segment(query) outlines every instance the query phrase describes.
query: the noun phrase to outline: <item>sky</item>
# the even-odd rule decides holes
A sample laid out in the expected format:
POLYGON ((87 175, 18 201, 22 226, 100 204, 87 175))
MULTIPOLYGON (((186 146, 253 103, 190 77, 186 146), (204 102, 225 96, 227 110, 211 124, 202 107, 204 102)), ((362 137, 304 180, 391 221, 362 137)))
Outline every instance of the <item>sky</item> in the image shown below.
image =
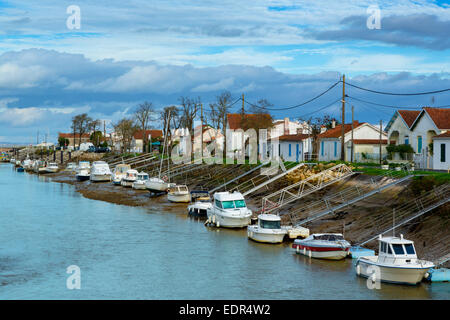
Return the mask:
MULTIPOLYGON (((223 90, 229 90, 235 99, 244 94, 247 101, 254 102, 263 98, 272 103, 274 109, 298 105, 325 91, 345 74, 348 83, 375 90, 397 93, 425 92, 450 88, 450 1, 363 1, 274 0, 270 1, 207 0, 185 1, 174 0, 88 1, 74 0, 0 1, 0 143, 36 143, 36 139, 56 142, 58 132, 70 132, 71 117, 86 112, 93 118, 105 120, 109 131, 113 122, 131 115, 139 103, 150 100, 157 110, 169 105, 177 105, 181 96, 200 98, 206 108, 223 90), (371 18, 373 5, 380 9, 380 29, 368 28, 367 23, 371 18), (80 8, 80 28, 73 28, 73 23, 71 5, 80 8)), ((351 105, 355 110, 355 119, 372 123, 388 122, 396 108, 419 108, 423 106, 450 106, 450 91, 438 94, 414 96, 379 95, 347 86, 346 119, 351 119, 351 105), (381 107, 360 100, 392 106, 381 107)), ((341 105, 342 87, 341 83, 318 99, 297 108, 270 111, 275 119, 287 117, 294 119, 328 114, 340 120, 341 105)), ((160 129, 160 121, 152 121, 151 126, 160 129)), ((231 109, 237 112, 241 109, 240 101, 231 109)))

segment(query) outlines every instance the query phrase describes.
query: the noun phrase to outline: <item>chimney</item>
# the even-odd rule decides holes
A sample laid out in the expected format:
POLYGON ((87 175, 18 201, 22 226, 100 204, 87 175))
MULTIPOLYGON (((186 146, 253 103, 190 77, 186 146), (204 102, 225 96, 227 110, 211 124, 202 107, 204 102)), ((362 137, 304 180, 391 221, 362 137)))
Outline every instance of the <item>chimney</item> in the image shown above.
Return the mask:
POLYGON ((335 128, 336 124, 336 122, 333 118, 332 123, 332 128, 335 128))
POLYGON ((286 117, 284 119, 284 135, 288 135, 290 134, 289 125, 289 119, 290 118, 286 117))

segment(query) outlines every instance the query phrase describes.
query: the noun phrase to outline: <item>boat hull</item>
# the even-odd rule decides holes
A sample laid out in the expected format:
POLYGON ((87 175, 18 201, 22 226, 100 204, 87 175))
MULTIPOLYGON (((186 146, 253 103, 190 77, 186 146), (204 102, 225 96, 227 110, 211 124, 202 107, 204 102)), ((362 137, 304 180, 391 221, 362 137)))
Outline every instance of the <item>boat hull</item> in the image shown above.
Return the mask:
POLYGON ((132 186, 135 181, 134 179, 133 181, 122 179, 121 184, 121 186, 126 187, 132 187, 132 186))
POLYGON ((145 184, 139 183, 133 183, 132 186, 133 189, 138 190, 145 190, 146 188, 145 184))
POLYGON ((90 179, 90 176, 88 175, 76 175, 76 179, 79 181, 85 181, 90 179))
POLYGON ((100 182, 111 181, 111 174, 91 174, 90 177, 90 181, 95 182, 100 182))
POLYGON ((298 244, 294 243, 292 247, 297 254, 301 254, 313 258, 333 260, 341 260, 347 257, 349 248, 338 248, 333 246, 327 247, 310 246, 302 244, 298 244))
POLYGON ((147 181, 145 185, 147 190, 148 190, 151 192, 158 193, 167 192, 168 187, 169 189, 169 184, 164 182, 165 183, 151 181, 147 181))
POLYGON ((375 276, 380 278, 379 280, 382 282, 399 284, 403 284, 416 285, 421 282, 429 270, 429 267, 425 268, 405 267, 397 267, 385 266, 360 258, 356 264, 356 271, 357 275, 361 276, 366 278, 373 277, 374 270, 379 270, 379 275, 375 274, 375 276))
POLYGON ((247 229, 247 234, 249 239, 259 242, 266 243, 270 243, 274 244, 283 242, 284 238, 287 233, 285 230, 279 229, 265 229, 255 225, 250 225, 247 229))
POLYGON ((174 194, 168 193, 167 197, 168 201, 176 203, 189 203, 191 199, 190 196, 190 194, 174 194))
POLYGON ((227 216, 220 213, 215 213, 214 210, 208 210, 208 218, 211 218, 214 223, 219 227, 232 228, 243 228, 248 226, 251 222, 251 214, 247 215, 231 216, 227 216))

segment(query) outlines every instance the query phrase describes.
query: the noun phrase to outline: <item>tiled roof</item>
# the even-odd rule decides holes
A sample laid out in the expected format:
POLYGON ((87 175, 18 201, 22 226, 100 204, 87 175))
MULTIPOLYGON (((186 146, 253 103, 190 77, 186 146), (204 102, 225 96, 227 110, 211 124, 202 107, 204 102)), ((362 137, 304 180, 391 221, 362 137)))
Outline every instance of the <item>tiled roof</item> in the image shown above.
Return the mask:
MULTIPOLYGON (((335 128, 329 129, 323 133, 319 134, 318 137, 319 139, 326 138, 337 138, 341 137, 342 131, 342 125, 336 125, 335 128)), ((344 127, 344 135, 352 130, 352 124, 345 124, 344 127)), ((364 124, 366 123, 360 123, 356 120, 354 123, 354 129, 364 124)))
MULTIPOLYGON (((354 144, 380 144, 380 140, 378 139, 355 139, 353 140, 354 144)), ((383 140, 382 138, 381 143, 382 144, 387 144, 387 140, 383 140)))
POLYGON ((438 138, 450 138, 450 130, 448 131, 447 131, 441 134, 434 136, 433 139, 438 138))
POLYGON ((409 129, 412 125, 420 113, 422 111, 418 110, 398 110, 398 112, 406 123, 409 129))
MULTIPOLYGON (((145 135, 147 138, 150 134, 152 138, 162 137, 163 135, 162 130, 146 130, 145 133, 146 133, 145 135)), ((133 136, 136 139, 143 139, 144 134, 144 130, 139 130, 135 132, 133 136)))
MULTIPOLYGON (((229 128, 233 130, 239 129, 243 128, 241 126, 242 114, 233 114, 229 113, 228 115, 227 113, 227 121, 229 128)), ((244 114, 244 118, 248 119, 253 118, 260 116, 271 117, 269 114, 244 114)))
POLYGON ((427 107, 422 108, 428 113, 437 127, 437 128, 441 130, 450 129, 450 109, 437 108, 427 107))
MULTIPOLYGON (((74 137, 74 133, 59 133, 58 137, 63 138, 72 138, 74 137)), ((81 137, 84 138, 90 138, 90 134, 86 133, 83 133, 81 137)), ((79 138, 79 133, 75 133, 75 138, 79 138)))
POLYGON ((311 136, 307 135, 308 134, 294 134, 292 135, 283 135, 278 137, 278 140, 281 141, 301 141, 311 136))

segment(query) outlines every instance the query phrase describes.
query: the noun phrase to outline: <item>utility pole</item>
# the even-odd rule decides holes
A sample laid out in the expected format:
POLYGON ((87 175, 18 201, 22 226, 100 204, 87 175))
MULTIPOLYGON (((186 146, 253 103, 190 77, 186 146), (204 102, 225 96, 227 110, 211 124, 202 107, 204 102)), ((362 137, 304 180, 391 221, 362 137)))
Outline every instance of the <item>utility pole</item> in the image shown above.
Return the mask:
POLYGON ((201 152, 201 156, 203 159, 203 125, 204 121, 203 116, 203 105, 202 103, 200 104, 201 110, 201 134, 200 138, 201 142, 200 143, 201 147, 200 148, 201 152))
POLYGON ((244 108, 245 104, 244 94, 242 94, 242 114, 244 117, 245 112, 244 108))
POLYGON ((380 158, 379 162, 380 160, 380 166, 382 163, 382 120, 380 120, 380 128, 379 145, 379 152, 380 158))
POLYGON ((354 135, 353 137, 354 129, 354 107, 352 104, 352 120, 351 129, 352 127, 351 136, 351 161, 353 164, 354 158, 354 135))
POLYGON ((343 85, 342 105, 342 122, 341 129, 342 127, 341 134, 341 160, 344 161, 345 161, 345 148, 344 144, 345 140, 345 74, 344 74, 342 79, 343 85))

